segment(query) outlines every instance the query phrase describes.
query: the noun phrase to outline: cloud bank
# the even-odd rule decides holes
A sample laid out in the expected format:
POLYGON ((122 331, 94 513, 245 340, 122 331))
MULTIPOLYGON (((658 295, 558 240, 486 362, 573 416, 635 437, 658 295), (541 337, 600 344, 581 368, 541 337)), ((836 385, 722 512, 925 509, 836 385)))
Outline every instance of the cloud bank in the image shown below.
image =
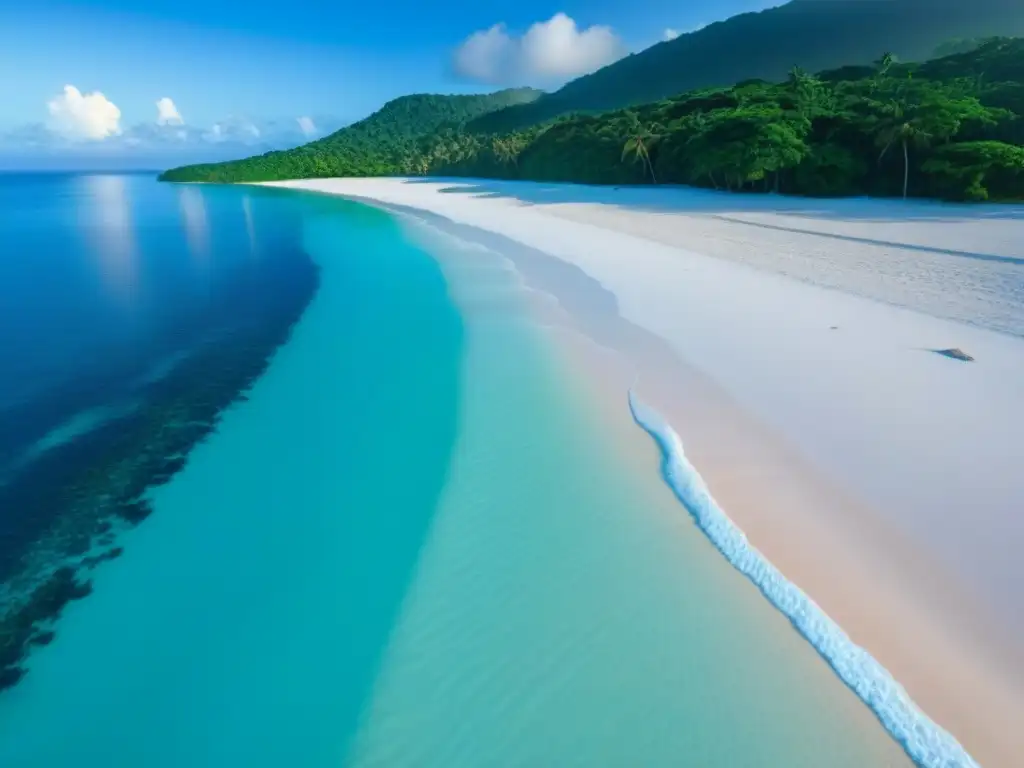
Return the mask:
POLYGON ((707 26, 706 24, 698 24, 694 26, 681 29, 673 28, 669 27, 664 29, 662 35, 662 41, 670 41, 675 39, 682 35, 691 34, 700 30, 707 26))
POLYGON ((0 133, 0 167, 58 167, 65 161, 86 167, 104 167, 112 163, 124 166, 138 165, 149 168, 192 162, 232 159, 272 150, 293 147, 335 131, 345 124, 338 118, 326 115, 263 119, 234 115, 207 126, 188 125, 172 98, 165 96, 155 100, 155 113, 152 120, 122 127, 120 109, 100 92, 83 93, 73 85, 67 85, 60 94, 45 103, 50 117, 47 122, 28 123, 0 133))
POLYGON ((573 19, 561 12, 547 21, 534 23, 521 38, 510 35, 504 24, 497 24, 488 29, 474 32, 455 51, 453 61, 456 72, 466 78, 490 84, 552 83, 590 73, 617 60, 626 54, 626 47, 610 27, 597 25, 580 30, 573 19))
POLYGON ((313 136, 317 134, 317 128, 315 122, 309 116, 302 116, 295 119, 304 136, 313 136))
POLYGON ((120 121, 121 113, 118 107, 110 101, 99 91, 83 94, 73 85, 65 85, 62 93, 49 101, 47 105, 51 120, 51 129, 69 139, 92 140, 101 140, 121 133, 120 121))
POLYGON ((157 123, 160 125, 183 125, 184 121, 174 102, 168 97, 161 97, 156 103, 158 114, 157 123))

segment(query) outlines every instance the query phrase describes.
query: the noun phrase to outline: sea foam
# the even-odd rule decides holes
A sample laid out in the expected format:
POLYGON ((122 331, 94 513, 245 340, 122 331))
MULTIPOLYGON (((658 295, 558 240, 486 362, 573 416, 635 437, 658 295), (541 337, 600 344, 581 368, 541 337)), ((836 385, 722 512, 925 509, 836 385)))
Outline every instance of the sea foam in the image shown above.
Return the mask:
POLYGON ((686 458, 680 437, 655 410, 644 405, 631 390, 628 397, 634 420, 657 441, 663 453, 663 470, 668 483, 701 529, 731 564, 752 581, 771 602, 789 618, 795 628, 809 641, 840 677, 873 711, 891 735, 903 746, 910 757, 922 768, 978 768, 977 764, 954 737, 930 719, 917 707, 903 688, 867 651, 856 645, 832 619, 794 584, 790 582, 749 542, 744 534, 719 507, 696 470, 686 458))

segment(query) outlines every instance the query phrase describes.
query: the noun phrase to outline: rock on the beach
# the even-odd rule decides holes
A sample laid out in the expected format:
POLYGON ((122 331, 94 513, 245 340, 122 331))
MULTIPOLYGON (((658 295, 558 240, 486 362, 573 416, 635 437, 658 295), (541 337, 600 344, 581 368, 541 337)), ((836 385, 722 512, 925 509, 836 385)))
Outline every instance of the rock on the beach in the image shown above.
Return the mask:
POLYGON ((970 362, 975 361, 973 357, 967 354, 958 348, 950 348, 948 349, 937 349, 932 351, 938 354, 954 359, 966 362, 970 362))

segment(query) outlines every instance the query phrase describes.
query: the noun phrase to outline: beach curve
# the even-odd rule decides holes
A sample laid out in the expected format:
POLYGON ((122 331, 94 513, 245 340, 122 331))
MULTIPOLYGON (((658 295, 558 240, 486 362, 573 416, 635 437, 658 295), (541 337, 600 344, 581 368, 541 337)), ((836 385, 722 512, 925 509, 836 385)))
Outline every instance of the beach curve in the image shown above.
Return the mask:
MULTIPOLYGON (((924 315, 907 306, 884 306, 872 301, 698 255, 687 241, 691 228, 701 230, 700 211, 632 210, 616 190, 572 186, 502 183, 502 194, 487 193, 468 180, 337 179, 278 183, 432 214, 575 268, 611 295, 611 310, 662 341, 710 382, 685 381, 693 398, 731 400, 741 419, 715 403, 708 410, 728 424, 724 428, 665 385, 652 402, 676 428, 683 423, 692 458, 725 508, 763 553, 881 662, 936 721, 949 728, 982 764, 1004 764, 1020 751, 1020 738, 1011 726, 1023 711, 1019 657, 1014 651, 1015 615, 1001 616, 998 633, 977 595, 999 604, 998 588, 1011 591, 1020 574, 1010 568, 998 545, 1011 539, 1013 521, 1002 514, 1024 496, 995 452, 1022 420, 1020 410, 1006 405, 1016 392, 1006 376, 1024 357, 1016 339, 924 315), (908 355, 910 343, 949 334, 983 361, 985 371, 950 372, 946 362, 908 355), (987 499, 975 497, 975 525, 944 529, 969 493, 986 482, 996 493, 987 499), (933 439, 921 422, 935 418, 913 390, 916 384, 934 397, 934 409, 947 414, 939 425, 958 439, 933 439), (760 431, 781 433, 790 455, 770 466, 757 463, 772 454, 749 422, 756 415, 760 431), (835 481, 894 519, 866 521, 865 505, 836 504, 835 481), (838 318, 842 334, 824 324, 824 336, 812 336, 798 310, 808 308, 838 318), (883 420, 855 418, 886 385, 883 420), (776 475, 813 487, 809 493, 782 493, 776 475), (855 375, 864 358, 881 352, 878 369, 855 375), (944 476, 942 484, 923 483, 922 467, 944 476), (737 328, 737 295, 750 316, 737 328), (907 435, 922 461, 907 463, 907 435), (791 472, 782 464, 809 464, 813 471, 791 472), (906 500, 905 507, 921 517, 893 508, 892 499, 906 500), (978 406, 1007 408, 999 419, 978 406), (716 345, 733 354, 710 355, 716 345), (753 492, 762 476, 773 481, 753 492), (1002 584, 982 579, 1001 574, 1002 584)), ((723 222, 728 228, 697 233, 726 248, 747 224, 723 222)), ((711 194, 672 189, 643 191, 664 201, 711 194)), ((995 236, 1002 239, 1020 222, 1008 212, 995 236)), ((949 241, 949 232, 964 231, 938 228, 929 236, 949 241)), ((696 201, 717 211, 723 200, 696 201)), ((879 226, 861 210, 862 226, 879 226)), ((921 246, 921 227, 908 240, 921 246)), ((792 242, 797 252, 811 241, 792 242)), ((962 218, 977 224, 982 214, 962 218)))
POLYGON ((717 504, 699 474, 686 458, 681 439, 656 411, 645 405, 630 391, 629 406, 634 419, 659 445, 663 454, 663 470, 666 480, 708 538, 730 563, 754 583, 768 600, 789 619, 797 630, 825 659, 837 674, 878 717, 887 730, 922 768, 976 768, 977 764, 953 736, 935 723, 911 700, 904 689, 869 653, 852 642, 842 629, 794 584, 788 581, 748 540, 717 504))

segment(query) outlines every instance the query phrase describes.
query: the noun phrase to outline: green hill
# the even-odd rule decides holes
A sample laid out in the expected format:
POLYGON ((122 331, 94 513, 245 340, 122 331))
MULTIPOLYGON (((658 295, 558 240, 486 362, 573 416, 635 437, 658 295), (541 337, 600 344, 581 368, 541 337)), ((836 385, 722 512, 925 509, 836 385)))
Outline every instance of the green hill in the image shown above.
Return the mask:
POLYGON ((466 123, 482 115, 514 105, 523 105, 535 100, 544 93, 527 87, 482 95, 411 95, 394 99, 372 115, 326 137, 291 150, 277 151, 239 161, 191 166, 170 170, 161 175, 161 180, 172 181, 202 179, 209 181, 250 181, 267 179, 266 168, 275 168, 274 178, 298 178, 318 176, 371 175, 393 172, 396 159, 409 151, 420 137, 446 129, 457 130, 466 123))
POLYGON ((484 133, 504 132, 539 123, 569 112, 598 112, 662 99, 698 88, 729 85, 749 79, 782 80, 794 65, 813 72, 849 65, 869 65, 886 51, 905 61, 931 58, 941 44, 957 39, 1024 35, 1024 0, 794 0, 785 5, 758 12, 739 15, 634 54, 591 74, 570 82, 561 89, 530 104, 514 107, 480 118, 469 127, 484 133))
POLYGON ((813 75, 794 67, 783 81, 746 80, 733 86, 697 89, 671 98, 595 115, 575 113, 512 132, 484 133, 436 116, 436 97, 428 97, 412 113, 430 112, 435 130, 423 130, 428 120, 419 118, 411 127, 401 122, 404 110, 388 108, 360 124, 311 145, 236 162, 179 169, 163 174, 167 181, 247 181, 330 176, 412 175, 461 176, 606 184, 675 183, 746 192, 774 191, 807 195, 907 195, 975 200, 1024 198, 1024 58, 1024 38, 990 38, 971 51, 921 63, 899 63, 886 55, 873 67, 851 65, 813 75))

